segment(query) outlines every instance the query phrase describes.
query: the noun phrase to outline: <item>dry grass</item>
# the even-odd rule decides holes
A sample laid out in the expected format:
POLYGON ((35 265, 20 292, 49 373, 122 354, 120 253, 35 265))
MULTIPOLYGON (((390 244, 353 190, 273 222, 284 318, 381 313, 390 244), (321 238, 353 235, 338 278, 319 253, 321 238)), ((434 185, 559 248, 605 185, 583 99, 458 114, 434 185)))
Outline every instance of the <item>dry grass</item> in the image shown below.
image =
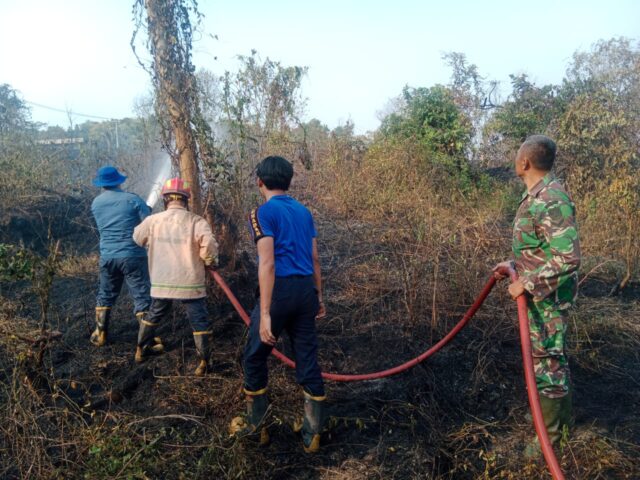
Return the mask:
POLYGON ((84 255, 67 255, 63 256, 60 262, 57 273, 61 277, 74 277, 89 278, 95 275, 98 269, 99 256, 96 252, 84 255))
MULTIPOLYGON (((265 449, 229 439, 226 430, 230 418, 242 410, 240 355, 246 332, 222 298, 210 307, 215 319, 213 372, 203 379, 192 377, 194 354, 189 327, 179 310, 163 328, 169 347, 166 354, 141 367, 132 363, 135 325, 125 296, 114 311, 114 342, 99 352, 88 346, 97 260, 95 254, 64 256, 52 291, 52 323, 64 333, 61 342, 49 345, 43 369, 33 370, 30 346, 15 335, 27 336, 36 323, 29 291, 16 284, 8 287, 0 316, 0 478, 182 478, 359 480, 364 479, 548 479, 541 462, 526 463, 519 453, 533 431, 528 419, 513 306, 501 286, 455 342, 428 362, 403 375, 385 381, 329 385, 331 427, 322 454, 312 457, 301 454, 300 441, 288 426, 301 409, 301 395, 288 370, 272 361, 270 375, 272 445, 265 449)), ((488 276, 488 268, 508 255, 515 189, 480 178, 474 187, 464 186, 410 148, 380 146, 361 156, 335 150, 310 173, 298 175, 294 194, 312 206, 318 226, 329 316, 319 324, 322 366, 329 370, 360 372, 390 367, 425 350, 458 320, 488 276)), ((578 427, 561 453, 561 461, 570 478, 639 478, 640 424, 636 417, 640 358, 637 296, 609 298, 601 294, 608 288, 605 266, 589 274, 578 306, 572 315, 570 346, 575 383, 578 427)), ((245 260, 229 279, 246 306, 253 302, 253 263, 245 260)), ((249 253, 238 258, 253 258, 252 246, 242 233, 240 245, 249 253)), ((586 261, 590 271, 602 262, 600 258, 586 261)))

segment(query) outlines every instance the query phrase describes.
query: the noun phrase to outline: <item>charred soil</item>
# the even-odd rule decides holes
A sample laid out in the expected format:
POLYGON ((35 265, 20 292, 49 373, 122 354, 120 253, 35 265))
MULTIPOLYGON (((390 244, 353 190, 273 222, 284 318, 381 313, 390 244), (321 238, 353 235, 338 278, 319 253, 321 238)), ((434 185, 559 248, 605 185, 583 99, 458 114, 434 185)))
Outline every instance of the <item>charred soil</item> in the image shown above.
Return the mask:
MULTIPOLYGON (((139 366, 133 360, 137 329, 130 299, 124 290, 114 311, 108 346, 98 349, 90 345, 97 278, 97 256, 85 247, 71 249, 51 291, 50 330, 62 332, 61 338, 46 342, 43 365, 33 365, 34 345, 24 340, 37 338, 37 299, 26 283, 3 285, 0 352, 1 404, 0 475, 4 478, 148 478, 397 479, 548 478, 542 461, 526 462, 521 453, 533 430, 528 413, 513 303, 499 287, 465 330, 446 348, 428 361, 396 377, 370 382, 328 384, 330 423, 320 454, 307 456, 289 424, 301 411, 302 399, 291 370, 272 359, 270 363, 270 446, 261 448, 251 442, 230 440, 226 431, 229 420, 243 409, 241 355, 247 330, 219 290, 211 285, 209 310, 214 324, 213 370, 203 378, 194 377, 195 352, 189 324, 179 306, 159 329, 167 351, 139 366)), ((485 277, 471 278, 456 296, 446 292, 452 279, 443 273, 415 298, 408 298, 406 257, 400 257, 380 225, 332 218, 318 212, 323 267, 327 284, 328 318, 318 322, 321 364, 326 371, 361 373, 390 367, 422 353, 457 323, 485 277), (430 305, 430 315, 422 316, 417 306, 423 301, 430 305)), ((634 284, 618 297, 607 297, 608 281, 590 278, 583 286, 579 305, 572 317, 570 344, 575 395, 576 430, 558 452, 568 478, 640 478, 640 421, 636 413, 640 408, 639 337, 640 289, 634 284)), ((249 252, 225 276, 247 310, 254 305, 255 265, 249 252)), ((278 347, 291 353, 285 337, 278 347)))

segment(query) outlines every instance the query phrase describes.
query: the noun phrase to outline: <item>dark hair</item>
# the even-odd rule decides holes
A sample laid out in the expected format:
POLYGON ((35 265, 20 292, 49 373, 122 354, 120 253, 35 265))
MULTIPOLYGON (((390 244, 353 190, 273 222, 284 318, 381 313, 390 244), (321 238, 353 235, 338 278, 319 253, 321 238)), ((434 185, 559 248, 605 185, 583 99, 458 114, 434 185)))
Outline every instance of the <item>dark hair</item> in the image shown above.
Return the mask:
POLYGON ((268 190, 288 190, 293 176, 293 166, 289 161, 282 157, 278 156, 268 156, 259 163, 256 168, 256 175, 264 184, 268 190))
POLYGON ((533 166, 539 170, 548 171, 552 169, 556 156, 557 147, 554 141, 548 137, 543 135, 533 135, 528 137, 522 145, 521 148, 533 166))
POLYGON ((174 193, 170 193, 162 196, 165 209, 170 202, 180 202, 185 208, 188 207, 188 198, 183 195, 178 194, 174 193))

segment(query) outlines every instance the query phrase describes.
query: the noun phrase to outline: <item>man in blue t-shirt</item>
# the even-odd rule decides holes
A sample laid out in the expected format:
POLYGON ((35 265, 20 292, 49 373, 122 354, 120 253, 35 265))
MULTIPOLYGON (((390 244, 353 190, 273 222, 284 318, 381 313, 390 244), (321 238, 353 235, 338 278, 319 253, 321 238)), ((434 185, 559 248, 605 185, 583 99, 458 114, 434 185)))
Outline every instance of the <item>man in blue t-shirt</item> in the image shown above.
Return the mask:
POLYGON ((244 390, 247 400, 247 414, 233 419, 230 430, 233 435, 257 434, 262 445, 268 443, 269 438, 264 422, 268 404, 266 393, 268 380, 267 359, 282 331, 286 330, 290 338, 296 364, 296 381, 303 387, 304 401, 304 416, 295 428, 302 433, 304 451, 309 453, 318 451, 324 420, 325 391, 317 356, 318 347, 314 320, 326 314, 322 299, 322 285, 314 222, 309 210, 286 193, 293 176, 293 165, 282 157, 271 156, 262 160, 257 167, 257 186, 266 203, 250 213, 250 229, 258 251, 259 301, 252 312, 249 335, 244 353, 244 390))
POLYGON ((144 320, 148 314, 151 301, 150 296, 150 283, 146 250, 135 243, 132 237, 134 228, 151 213, 151 208, 137 195, 123 191, 120 187, 127 177, 120 174, 115 167, 106 166, 99 169, 93 184, 103 188, 103 192, 94 199, 91 209, 99 231, 100 239, 99 286, 96 302, 96 328, 89 341, 98 347, 106 344, 111 310, 119 295, 124 280, 134 301, 134 313, 139 321, 144 320))

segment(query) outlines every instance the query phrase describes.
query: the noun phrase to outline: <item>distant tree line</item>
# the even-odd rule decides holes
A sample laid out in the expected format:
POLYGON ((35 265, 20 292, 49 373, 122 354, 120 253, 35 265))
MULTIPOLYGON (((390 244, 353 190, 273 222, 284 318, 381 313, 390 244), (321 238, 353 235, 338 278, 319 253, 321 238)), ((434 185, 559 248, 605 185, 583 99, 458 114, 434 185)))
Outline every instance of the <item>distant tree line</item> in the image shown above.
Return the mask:
MULTIPOLYGON (((206 124, 207 150, 198 161, 209 201, 222 206, 222 213, 230 217, 243 213, 253 200, 245 188, 258 159, 273 152, 283 154, 310 170, 321 160, 358 161, 373 147, 379 155, 381 145, 403 145, 420 151, 425 165, 437 166, 437 170, 463 190, 482 184, 488 170, 510 166, 517 147, 529 134, 544 133, 556 139, 560 148, 556 172, 566 181, 578 205, 582 228, 589 232, 584 247, 614 253, 626 266, 619 285, 624 286, 639 268, 640 244, 634 233, 640 228, 640 135, 640 44, 629 39, 617 38, 596 43, 589 51, 575 53, 560 85, 536 85, 526 74, 512 75, 509 93, 502 99, 496 82, 487 81, 462 53, 449 53, 442 57, 453 73, 447 85, 405 87, 382 118, 380 128, 366 135, 355 135, 352 122, 332 130, 317 119, 304 121, 305 103, 301 85, 308 68, 301 66, 285 66, 253 51, 247 56, 239 56, 239 70, 220 75, 204 68, 195 73, 195 106, 206 124)), ((96 167, 111 162, 138 173, 151 170, 161 142, 161 129, 154 97, 138 101, 138 118, 120 119, 116 121, 89 121, 66 128, 51 126, 45 128, 31 121, 28 105, 11 85, 0 85, 0 167, 26 192, 50 184, 52 178, 60 178, 69 184, 88 182, 96 167), (35 143, 37 139, 83 137, 84 144, 48 148, 35 143)))

